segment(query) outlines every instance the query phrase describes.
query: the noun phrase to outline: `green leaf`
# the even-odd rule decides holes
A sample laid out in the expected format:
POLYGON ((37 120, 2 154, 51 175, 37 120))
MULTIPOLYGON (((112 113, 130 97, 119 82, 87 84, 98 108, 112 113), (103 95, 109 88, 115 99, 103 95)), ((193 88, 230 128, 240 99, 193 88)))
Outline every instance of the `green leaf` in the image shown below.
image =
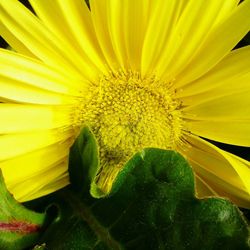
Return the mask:
POLYGON ((192 169, 183 157, 176 152, 150 148, 138 152, 124 167, 117 177, 109 196, 101 199, 93 198, 90 194, 90 184, 98 164, 97 146, 91 132, 85 127, 72 149, 71 156, 71 164, 77 165, 70 165, 71 180, 76 182, 78 189, 81 184, 85 187, 79 191, 65 189, 58 194, 58 205, 60 209, 59 216, 47 231, 43 239, 49 249, 73 250, 90 249, 140 249, 144 250, 165 249, 209 249, 213 250, 220 249, 242 249, 249 249, 249 230, 247 224, 238 208, 229 201, 221 198, 209 198, 200 200, 195 197, 194 180, 192 169), (77 177, 78 171, 81 177, 77 177), (82 177, 85 183, 81 182, 82 177))
POLYGON ((93 197, 98 198, 106 196, 106 194, 101 191, 98 187, 94 181, 99 168, 99 160, 98 147, 97 142, 92 132, 88 127, 84 127, 78 138, 74 144, 71 149, 71 153, 69 158, 69 162, 70 168, 69 167, 70 182, 72 183, 72 187, 76 190, 81 192, 88 189, 90 184, 90 192, 93 197))
POLYGON ((45 221, 45 214, 37 213, 27 209, 16 201, 11 194, 7 191, 1 171, 0 172, 0 195, 1 199, 0 206, 0 249, 7 250, 17 250, 26 248, 35 244, 39 237, 39 234, 45 221))
POLYGON ((69 157, 69 161, 70 169, 69 167, 70 180, 74 189, 78 191, 82 191, 87 190, 89 186, 93 181, 96 175, 99 165, 98 147, 96 140, 91 131, 88 127, 84 127, 81 132, 71 149, 71 152, 69 157))

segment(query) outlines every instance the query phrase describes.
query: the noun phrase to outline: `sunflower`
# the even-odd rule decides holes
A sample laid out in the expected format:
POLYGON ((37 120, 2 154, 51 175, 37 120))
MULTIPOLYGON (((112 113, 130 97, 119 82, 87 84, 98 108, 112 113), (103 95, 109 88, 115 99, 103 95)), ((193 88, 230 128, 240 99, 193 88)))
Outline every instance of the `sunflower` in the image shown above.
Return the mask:
POLYGON ((68 185, 69 181, 67 172, 69 149, 83 127, 88 126, 93 132, 99 145, 100 169, 95 180, 99 188, 105 193, 109 192, 113 181, 127 160, 136 152, 146 147, 153 147, 176 150, 185 156, 195 170, 197 193, 199 197, 218 195, 229 198, 239 206, 250 208, 250 163, 211 144, 209 140, 242 146, 250 146, 250 46, 232 50, 250 29, 250 1, 226 0, 153 0, 90 0, 90 7, 82 0, 30 0, 32 12, 16 0, 0 0, 0 27, 1 35, 11 46, 12 50, 0 49, 0 165, 8 187, 18 200, 25 201, 46 195, 68 185))

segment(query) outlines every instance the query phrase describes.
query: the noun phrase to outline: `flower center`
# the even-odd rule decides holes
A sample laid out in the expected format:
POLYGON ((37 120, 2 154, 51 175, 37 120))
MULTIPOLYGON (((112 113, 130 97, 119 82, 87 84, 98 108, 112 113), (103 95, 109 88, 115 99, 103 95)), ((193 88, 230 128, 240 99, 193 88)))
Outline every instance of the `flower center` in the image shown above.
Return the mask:
POLYGON ((99 188, 105 193, 110 191, 114 179, 125 163, 138 151, 148 147, 154 147, 164 149, 174 149, 181 135, 181 123, 179 107, 179 103, 172 99, 173 95, 170 91, 168 84, 159 82, 155 77, 142 79, 138 73, 129 72, 125 73, 119 72, 102 78, 98 86, 93 87, 91 94, 84 103, 81 112, 80 118, 82 125, 90 127, 96 137, 99 146, 100 162, 100 169, 95 181, 99 188))

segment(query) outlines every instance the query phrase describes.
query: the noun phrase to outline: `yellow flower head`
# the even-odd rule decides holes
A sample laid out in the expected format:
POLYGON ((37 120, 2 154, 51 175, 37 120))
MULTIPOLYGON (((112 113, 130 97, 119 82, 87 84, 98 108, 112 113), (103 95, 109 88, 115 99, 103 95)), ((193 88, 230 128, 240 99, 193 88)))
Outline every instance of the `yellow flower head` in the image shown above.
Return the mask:
POLYGON ((109 192, 113 181, 127 160, 136 152, 146 147, 152 147, 177 150, 187 158, 195 171, 198 196, 219 195, 228 197, 239 206, 250 207, 250 163, 218 148, 203 138, 241 146, 250 146, 250 46, 231 51, 250 29, 250 0, 246 0, 239 4, 239 0, 135 0, 90 0, 90 10, 84 0, 29 0, 35 15, 16 0, 0 0, 0 33, 15 51, 0 50, 0 145, 0 165, 9 189, 21 202, 45 195, 68 185, 67 169, 69 149, 83 126, 89 126, 97 138, 100 151, 100 170, 96 178, 97 185, 104 192, 109 192))

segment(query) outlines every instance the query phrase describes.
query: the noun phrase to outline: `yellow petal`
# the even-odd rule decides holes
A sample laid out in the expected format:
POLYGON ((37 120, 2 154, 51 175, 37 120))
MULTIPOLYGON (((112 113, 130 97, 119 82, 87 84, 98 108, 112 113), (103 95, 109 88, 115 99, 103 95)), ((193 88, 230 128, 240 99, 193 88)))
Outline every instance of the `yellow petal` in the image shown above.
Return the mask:
MULTIPOLYGON (((203 81, 201 79, 200 84, 200 88, 195 84, 193 94, 187 95, 180 98, 183 105, 184 106, 188 106, 197 105, 202 103, 206 101, 211 101, 216 98, 222 97, 228 95, 233 95, 241 92, 248 91, 250 90, 250 84, 249 86, 250 78, 250 71, 248 72, 244 72, 239 70, 237 74, 228 76, 228 79, 225 75, 224 81, 223 79, 213 81, 213 76, 209 77, 203 81), (196 94, 195 95, 195 91, 200 92, 196 94), (210 78, 211 82, 208 82, 210 78), (208 83, 208 85, 205 84, 208 83), (204 85, 204 90, 203 88, 204 85)), ((185 89, 182 93, 182 91, 176 96, 180 95, 184 95, 185 89)))
POLYGON ((116 60, 116 57, 113 49, 109 32, 108 28, 107 9, 107 1, 91 0, 90 0, 91 12, 92 21, 93 23, 97 38, 107 63, 110 68, 113 69, 119 68, 119 66, 116 60))
POLYGON ((187 119, 185 125, 186 129, 197 135, 222 142, 232 144, 243 146, 250 146, 250 109, 246 107, 250 107, 250 91, 249 86, 247 91, 233 94, 216 98, 196 105, 192 105, 188 107, 183 109, 183 116, 187 119))
POLYGON ((68 176, 66 170, 67 172, 67 161, 65 160, 61 162, 60 162, 43 173, 38 174, 34 176, 33 177, 21 182, 14 185, 9 186, 7 185, 8 189, 13 193, 15 198, 19 201, 22 202, 38 198, 45 195, 58 190, 59 189, 64 187, 69 184, 68 176))
MULTIPOLYGON (((52 182, 47 184, 48 185, 44 185, 44 183, 38 187, 35 191, 33 190, 24 193, 23 190, 27 190, 27 187, 30 187, 30 183, 29 182, 25 182, 23 187, 18 185, 19 186, 13 187, 13 191, 15 194, 16 199, 20 201, 21 202, 23 202, 31 200, 47 195, 60 189, 61 189, 69 184, 69 178, 67 174, 62 174, 62 175, 53 180, 52 182)), ((36 178, 39 181, 40 176, 36 178)), ((67 162, 65 162, 61 164, 67 164, 67 162)), ((37 181, 35 180, 34 180, 35 182, 37 181)))
POLYGON ((68 139, 73 136, 73 130, 65 130, 55 129, 53 130, 47 130, 36 132, 32 132, 12 134, 6 134, 0 136, 0 161, 15 157, 19 155, 27 153, 47 146, 64 141, 68 139))
POLYGON ((32 105, 14 104, 10 104, 0 103, 0 115, 1 119, 0 126, 0 134, 23 132, 27 131, 28 132, 39 130, 58 128, 62 128, 67 127, 73 125, 72 122, 71 112, 71 107, 63 106, 52 106, 32 105))
POLYGON ((142 49, 147 27, 151 16, 151 1, 147 0, 138 0, 136 1, 123 1, 124 5, 123 10, 125 13, 124 35, 124 39, 126 46, 127 56, 129 64, 131 69, 135 70, 140 71, 141 67, 142 49))
POLYGON ((30 86, 20 81, 13 80, 5 77, 0 76, 0 86, 1 92, 0 96, 2 99, 25 103, 42 104, 56 105, 67 104, 73 104, 77 102, 78 101, 74 98, 69 96, 56 93, 30 86))
POLYGON ((194 134, 207 138, 212 140, 230 144, 249 147, 250 145, 250 137, 249 132, 250 128, 250 120, 246 121, 235 120, 225 120, 223 121, 193 121, 188 123, 186 127, 190 131, 194 134))
MULTIPOLYGON (((67 22, 77 43, 86 54, 91 61, 95 64, 97 68, 105 74, 107 71, 107 67, 106 67, 104 58, 98 43, 94 28, 91 17, 90 11, 85 1, 79 0, 71 1, 73 0, 64 0, 66 1, 56 0, 60 5, 64 18, 67 22)), ((61 27, 60 23, 58 27, 61 27)))
POLYGON ((8 50, 0 49, 0 76, 2 76, 17 80, 29 84, 29 85, 64 94, 79 96, 81 91, 87 87, 89 83, 75 79, 72 77, 68 76, 61 72, 57 72, 56 69, 50 67, 39 61, 8 50))
POLYGON ((224 19, 217 25, 211 31, 206 39, 201 45, 199 49, 192 59, 188 65, 176 78, 176 86, 183 86, 188 83, 198 78, 206 73, 216 65, 222 58, 228 54, 231 49, 249 32, 250 28, 250 20, 249 16, 250 10, 250 0, 245 0, 236 8, 234 10, 231 15, 224 19))
POLYGON ((24 7, 22 4, 15 0, 9 0, 8 2, 1 0, 0 3, 0 19, 4 24, 16 37, 16 38, 29 47, 30 51, 43 61, 56 68, 60 71, 65 71, 65 69, 67 73, 73 74, 81 78, 85 77, 90 80, 96 80, 98 76, 98 72, 85 61, 83 59, 77 52, 68 46, 64 41, 60 39, 47 29, 40 20, 24 7))
POLYGON ((128 59, 126 51, 126 47, 124 30, 125 26, 126 14, 124 11, 123 7, 124 5, 124 1, 116 0, 108 0, 107 3, 107 20, 108 28, 110 35, 110 39, 113 47, 114 53, 121 68, 126 70, 129 66, 128 59))
POLYGON ((16 51, 25 55, 36 58, 36 56, 29 50, 25 44, 24 44, 19 40, 10 32, 6 26, 4 26, 3 22, 0 22, 0 33, 1 35, 11 47, 12 48, 16 51))
POLYGON ((68 47, 72 49, 77 51, 80 56, 94 68, 101 69, 105 72, 103 60, 94 32, 93 26, 91 22, 90 12, 85 2, 86 1, 76 0, 72 1, 68 0, 63 1, 59 0, 49 1, 51 0, 31 0, 30 2, 32 6, 36 13, 46 26, 58 37, 66 43, 68 47))
POLYGON ((56 37, 51 34, 31 12, 26 9, 22 4, 15 0, 11 0, 7 2, 5 1, 0 1, 0 19, 8 29, 19 40, 24 44, 37 56, 48 63, 55 66, 66 67, 63 63, 64 60, 60 55, 56 53, 57 49, 55 44, 51 41, 57 41, 56 37))
POLYGON ((171 78, 177 75, 189 62, 200 46, 207 38, 216 21, 218 16, 223 9, 223 5, 225 4, 225 0, 209 1, 202 1, 190 0, 187 4, 180 16, 177 23, 172 25, 174 25, 173 31, 169 34, 170 38, 164 49, 162 50, 162 54, 156 66, 156 71, 160 76, 171 80, 171 78))
POLYGON ((64 75, 59 73, 36 60, 5 50, 0 50, 0 87, 1 91, 0 96, 2 101, 9 100, 19 102, 41 104, 71 104, 76 103, 76 98, 73 96, 78 96, 82 95, 83 90, 87 91, 89 83, 85 84, 78 81, 75 81, 70 78, 67 79, 64 75), (79 86, 76 86, 77 82, 79 86))
POLYGON ((210 196, 219 196, 228 199, 239 207, 250 208, 250 201, 247 197, 243 199, 236 194, 236 196, 234 193, 231 188, 231 187, 226 188, 222 187, 228 184, 223 183, 221 179, 207 171, 201 166, 195 162, 191 160, 190 159, 190 163, 195 171, 196 171, 195 176, 201 178, 204 183, 200 187, 200 183, 198 180, 197 187, 197 194, 198 198, 202 198, 210 196), (209 190, 216 190, 216 193, 212 194, 209 194, 209 190), (208 189, 208 194, 205 189, 205 194, 204 191, 204 186, 205 184, 208 189))
POLYGON ((177 91, 175 96, 181 99, 185 106, 186 105, 201 102, 210 98, 212 99, 215 97, 224 95, 240 91, 244 91, 249 86, 250 76, 250 46, 246 46, 239 49, 234 50, 231 52, 219 63, 210 71, 206 74, 200 78, 184 86, 178 91, 177 91))
POLYGON ((222 151, 222 154, 225 158, 234 168, 238 174, 245 186, 248 192, 249 196, 249 202, 250 200, 250 162, 239 157, 235 155, 222 151))
POLYGON ((158 59, 165 55, 166 51, 165 51, 168 43, 171 36, 171 33, 178 19, 180 13, 183 6, 184 1, 167 1, 169 0, 163 1, 156 0, 151 2, 152 14, 150 18, 146 32, 144 41, 143 46, 142 55, 141 70, 143 76, 153 71, 154 71, 157 59, 158 59))
POLYGON ((121 1, 113 0, 105 1, 91 0, 90 3, 92 17, 98 39, 101 47, 108 63, 112 69, 123 67, 129 64, 129 69, 140 70, 141 54, 145 33, 149 17, 149 0, 127 1, 121 1))
POLYGON ((211 182, 209 183, 215 183, 217 186, 211 186, 219 195, 220 193, 219 191, 224 189, 224 192, 229 194, 229 199, 231 196, 236 200, 241 200, 241 203, 243 203, 250 207, 250 181, 249 183, 250 175, 250 163, 228 153, 218 148, 210 143, 203 140, 198 137, 190 135, 186 138, 189 144, 189 146, 184 152, 182 148, 178 149, 184 154, 185 154, 196 172, 204 179, 205 178, 211 182), (215 189, 219 186, 219 190, 215 189))
POLYGON ((248 90, 244 92, 235 93, 230 95, 221 96, 210 100, 199 103, 196 105, 191 105, 183 109, 184 113, 190 114, 190 117, 194 117, 195 120, 204 120, 213 119, 222 121, 226 119, 230 119, 234 120, 238 118, 242 120, 248 120, 250 114, 250 110, 246 108, 250 103, 250 87, 248 90))
POLYGON ((237 6, 240 2, 240 0, 227 0, 229 1, 224 1, 222 6, 221 7, 220 11, 215 21, 215 24, 213 25, 217 25, 229 16, 232 12, 237 6))
MULTIPOLYGON (((69 140, 62 143, 58 143, 23 155, 0 162, 0 166, 7 185, 11 187, 23 182, 33 178, 33 176, 38 176, 42 177, 43 173, 49 171, 60 162, 64 161, 68 157, 70 145, 71 146, 73 141, 69 140)), ((67 169, 60 170, 65 172, 67 169)))
POLYGON ((200 198, 208 197, 213 196, 218 196, 218 195, 206 182, 202 177, 197 174, 199 173, 195 173, 195 178, 196 188, 195 192, 196 190, 196 195, 200 198))

